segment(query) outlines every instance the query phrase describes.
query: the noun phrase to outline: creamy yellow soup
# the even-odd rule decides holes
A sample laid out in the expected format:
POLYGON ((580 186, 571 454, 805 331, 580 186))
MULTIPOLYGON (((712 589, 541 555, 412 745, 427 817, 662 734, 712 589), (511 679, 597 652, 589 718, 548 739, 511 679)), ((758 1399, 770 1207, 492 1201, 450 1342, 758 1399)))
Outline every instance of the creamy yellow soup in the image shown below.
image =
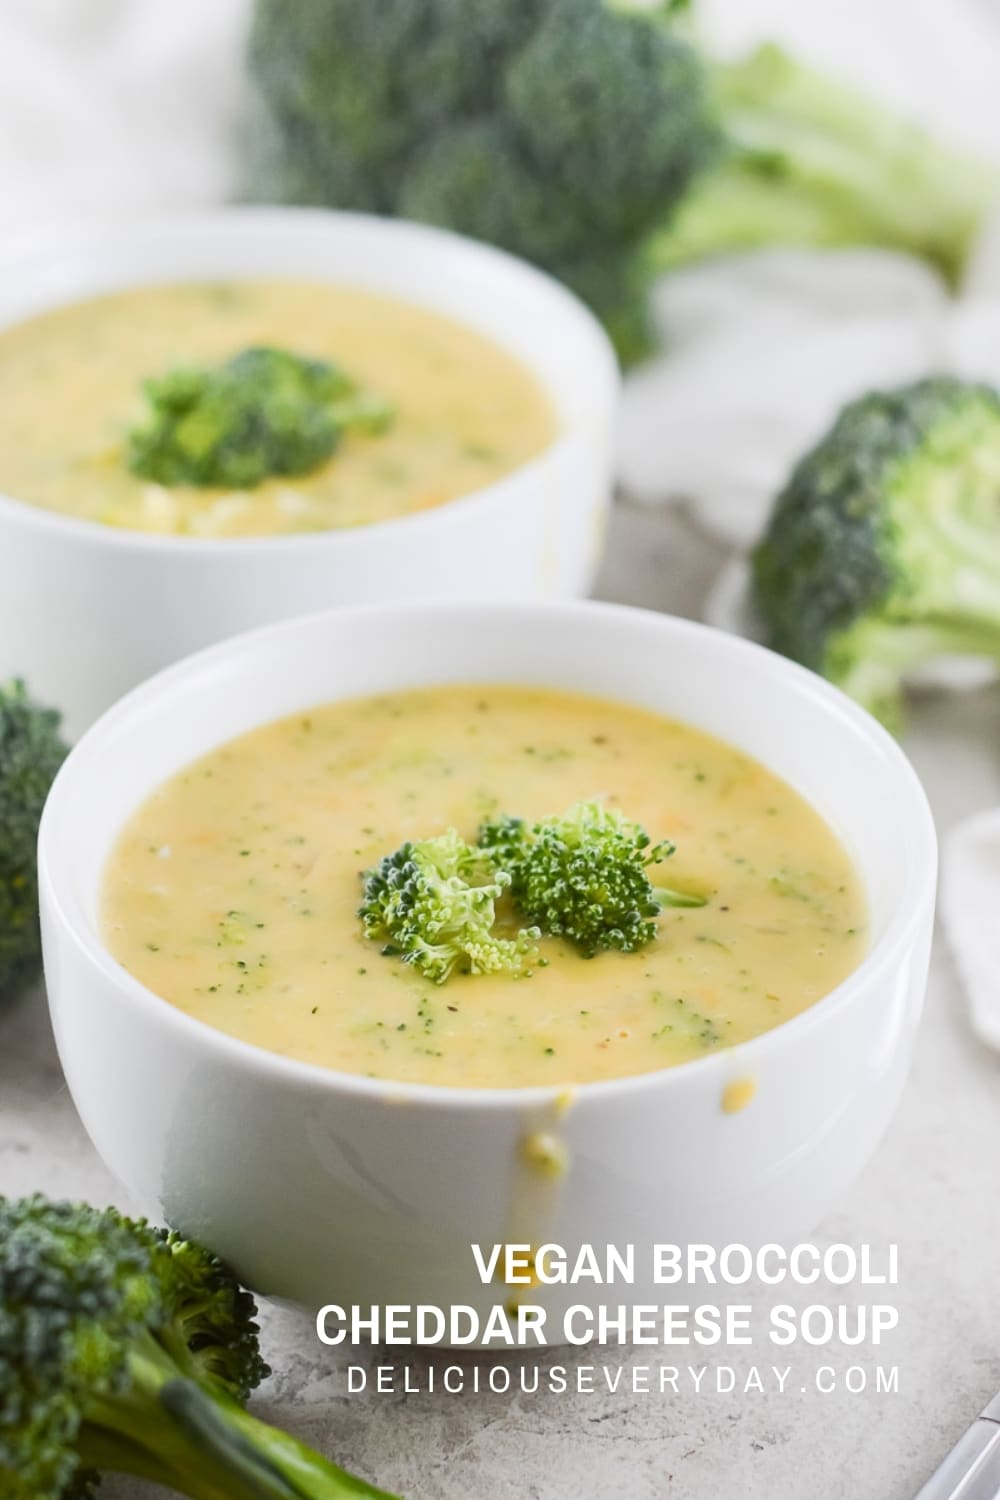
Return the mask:
POLYGON ((473 492, 534 458, 552 442, 558 426, 550 400, 533 375, 505 350, 467 328, 411 304, 329 284, 270 280, 206 285, 167 285, 137 289, 56 310, 0 333, 0 492, 55 512, 129 529, 191 536, 252 536, 358 526, 412 514, 473 492), (358 384, 395 404, 395 420, 382 435, 347 437, 325 466, 304 477, 271 479, 250 490, 235 492, 151 483, 128 471, 124 434, 142 414, 141 382, 181 365, 216 365, 253 345, 275 345, 341 366, 358 384))
POLYGON ((128 822, 110 857, 104 881, 103 930, 110 951, 155 993, 214 1027, 288 1057, 375 1078, 480 1087, 578 1083, 658 1070, 726 1048, 786 1021, 818 1000, 856 967, 866 947, 866 905, 850 860, 831 830, 801 797, 752 758, 689 727, 622 704, 519 686, 453 686, 336 703, 263 727, 207 755, 157 791, 128 822), (364 936, 357 916, 362 872, 401 843, 454 828, 471 841, 482 819, 505 810, 534 820, 597 794, 678 847, 657 878, 710 897, 704 908, 665 910, 654 941, 635 953, 605 952, 588 960, 562 941, 543 938, 540 963, 524 976, 460 974, 437 986, 364 936))

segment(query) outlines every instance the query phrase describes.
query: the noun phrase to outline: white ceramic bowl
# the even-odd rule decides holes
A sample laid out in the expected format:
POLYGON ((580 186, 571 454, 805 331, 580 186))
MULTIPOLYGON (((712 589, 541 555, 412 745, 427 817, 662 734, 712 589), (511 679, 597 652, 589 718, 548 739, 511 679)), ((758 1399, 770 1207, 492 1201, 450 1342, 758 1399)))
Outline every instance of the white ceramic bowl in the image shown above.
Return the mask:
POLYGON ((558 412, 560 434, 544 453, 494 485, 421 515, 357 529, 268 538, 192 539, 130 532, 63 517, 0 494, 0 678, 23 674, 39 697, 63 709, 69 734, 74 737, 120 694, 169 662, 236 632, 335 604, 483 597, 514 599, 559 598, 585 594, 598 559, 611 487, 611 437, 618 392, 618 370, 605 334, 590 313, 557 282, 510 256, 457 236, 410 223, 316 210, 244 208, 119 226, 88 226, 22 242, 0 256, 0 328, 60 305, 139 284, 275 275, 355 284, 431 308, 483 333, 521 357, 549 391, 558 412))
MULTIPOLYGON (((271 627, 198 654, 139 688, 102 718, 70 755, 49 797, 40 837, 40 880, 46 974, 59 1053, 82 1120, 107 1165, 141 1201, 226 1255, 255 1289, 302 1302, 492 1304, 498 1290, 480 1285, 469 1249, 472 1242, 636 1243, 652 1243, 777 1241, 810 1229, 855 1178, 884 1130, 902 1089, 925 986, 936 874, 936 835, 922 788, 899 746, 874 720, 822 680, 764 649, 693 623, 611 605, 426 605, 332 612, 271 627), (580 1086, 563 1113, 558 1089, 458 1090, 371 1081, 280 1058, 211 1029, 158 999, 121 968, 103 946, 97 917, 102 866, 121 825, 149 792, 191 760, 238 733, 321 701, 424 684, 470 680, 527 682, 609 696, 679 717, 743 748, 803 792, 845 841, 867 886, 873 934, 871 952, 853 975, 803 1015, 745 1044, 660 1073, 580 1086), (540 1176, 523 1160, 522 1141, 541 1128, 564 1141, 569 1165, 559 1180, 540 1176), (720 1107, 727 1083, 749 1077, 758 1085, 753 1102, 737 1115, 720 1107)), ((601 1290, 580 1285, 540 1293, 555 1316, 569 1302, 601 1300, 601 1290)), ((640 1280, 630 1294, 637 1302, 665 1300, 640 1280)))

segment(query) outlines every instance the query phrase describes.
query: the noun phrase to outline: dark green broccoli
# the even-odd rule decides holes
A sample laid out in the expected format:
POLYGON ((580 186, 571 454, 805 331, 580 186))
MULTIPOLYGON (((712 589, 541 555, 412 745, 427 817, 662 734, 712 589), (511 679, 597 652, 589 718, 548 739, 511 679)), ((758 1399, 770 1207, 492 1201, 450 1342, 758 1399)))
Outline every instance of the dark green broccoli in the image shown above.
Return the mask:
POLYGON ((59 734, 60 714, 34 703, 21 680, 0 687, 0 1006, 13 999, 39 975, 41 960, 37 881, 36 845, 41 814, 51 783, 68 750, 59 734))
POLYGON ((6 1500, 85 1500, 99 1472, 114 1472, 152 1481, 197 1500, 344 1500, 385 1495, 244 1410, 242 1403, 268 1370, 259 1355, 254 1301, 216 1257, 181 1237, 107 1210, 35 1197, 21 1200, 0 1199, 0 1491, 6 1500))
POLYGON ((378 433, 391 421, 391 407, 379 398, 363 392, 342 371, 328 363, 274 348, 245 349, 217 369, 179 368, 143 384, 150 412, 128 435, 128 463, 133 473, 166 486, 183 485, 249 489, 271 476, 308 474, 330 458, 345 432, 378 433))
POLYGON ((453 828, 438 837, 402 845, 365 875, 363 899, 359 912, 366 936, 383 944, 382 952, 413 965, 435 983, 444 983, 454 972, 518 974, 532 955, 539 932, 529 927, 509 937, 495 934, 496 903, 511 881, 508 873, 497 869, 484 852, 465 843, 453 828))
POLYGON ((1000 658, 1000 394, 985 386, 939 376, 887 392, 870 393, 846 407, 826 437, 800 461, 778 499, 753 561, 755 602, 774 648, 830 678, 894 728, 901 722, 903 681, 910 670, 945 653, 1000 658))
POLYGON ((666 5, 636 14, 624 0, 364 0, 257 0, 249 60, 260 98, 252 175, 255 196, 408 215, 486 239, 535 261, 577 289, 609 323, 626 357, 642 351, 645 291, 651 273, 681 260, 761 243, 881 244, 920 252, 954 275, 984 214, 1000 198, 1000 172, 944 148, 863 96, 807 70, 772 46, 735 65, 706 61, 679 30, 666 5))
POLYGON ((497 866, 511 875, 511 894, 517 914, 547 935, 562 937, 575 944, 586 958, 608 948, 631 953, 654 939, 657 929, 655 920, 664 906, 703 906, 705 898, 652 884, 648 871, 674 854, 674 845, 667 839, 653 844, 641 826, 595 800, 577 803, 564 814, 529 824, 518 818, 506 817, 482 825, 478 840, 497 866))

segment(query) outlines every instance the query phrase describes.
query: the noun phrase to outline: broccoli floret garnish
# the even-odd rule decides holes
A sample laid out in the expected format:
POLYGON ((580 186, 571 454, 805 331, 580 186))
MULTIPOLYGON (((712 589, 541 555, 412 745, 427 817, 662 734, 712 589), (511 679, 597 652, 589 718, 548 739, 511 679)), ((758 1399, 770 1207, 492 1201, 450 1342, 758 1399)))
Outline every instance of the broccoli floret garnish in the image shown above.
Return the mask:
POLYGON ((530 926, 509 937, 495 934, 496 902, 510 883, 510 875, 497 868, 486 853, 465 843, 453 828, 438 837, 403 844, 364 876, 363 903, 359 910, 366 936, 383 944, 382 952, 413 965, 436 984, 444 983, 454 972, 518 974, 532 955, 540 932, 530 926))
POLYGON ((1000 395, 989 387, 939 376, 891 391, 871 393, 846 407, 826 437, 800 461, 775 504, 767 529, 754 554, 754 600, 768 631, 769 645, 833 680, 894 729, 902 722, 902 683, 910 670, 945 653, 1000 658, 1000 395))
POLYGON ((0 1005, 14 999, 40 973, 41 955, 38 906, 36 850, 40 817, 51 783, 68 750, 59 735, 60 714, 34 703, 21 680, 0 687, 0 1005))
POLYGON ((262 347, 243 350, 216 370, 183 367, 146 381, 143 388, 150 409, 144 421, 128 433, 128 464, 134 474, 166 486, 186 485, 249 490, 272 476, 300 476, 311 472, 330 459, 345 433, 375 434, 384 430, 393 416, 389 404, 361 389, 334 365, 275 348, 262 347))
POLYGON ((490 240, 545 267, 577 289, 609 323, 626 358, 638 354, 647 338, 644 291, 654 270, 692 258, 759 244, 883 244, 925 255, 954 277, 982 220, 1000 196, 1000 172, 938 144, 870 99, 806 69, 771 45, 735 65, 703 59, 669 14, 670 3, 637 13, 628 0, 349 0, 257 0, 249 55, 260 98, 252 186, 259 197, 404 214, 490 240))
POLYGON ((343 1500, 386 1495, 333 1465, 289 1435, 252 1417, 241 1404, 268 1371, 259 1354, 254 1301, 217 1257, 173 1233, 81 1204, 56 1203, 39 1196, 21 1200, 0 1199, 0 1490, 7 1500, 87 1500, 99 1472, 116 1472, 152 1481, 197 1500, 343 1500))
POLYGON ((587 958, 606 948, 631 953, 654 939, 657 929, 655 920, 664 906, 703 906, 705 898, 653 884, 647 872, 673 855, 675 846, 667 839, 654 844, 641 826, 597 800, 578 802, 564 814, 531 824, 507 816, 481 826, 478 840, 497 865, 511 875, 511 896, 518 914, 546 934, 566 938, 587 958))

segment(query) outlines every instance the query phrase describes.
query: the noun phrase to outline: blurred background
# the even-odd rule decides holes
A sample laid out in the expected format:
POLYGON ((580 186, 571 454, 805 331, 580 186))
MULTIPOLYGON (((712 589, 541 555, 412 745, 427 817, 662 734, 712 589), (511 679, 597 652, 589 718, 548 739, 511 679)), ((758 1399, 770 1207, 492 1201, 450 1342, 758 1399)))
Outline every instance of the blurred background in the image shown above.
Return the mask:
MULTIPOLYGON (((768 0, 380 0, 35 0, 0 6, 0 233, 5 244, 85 217, 128 218, 248 199, 326 204, 422 217, 494 241, 543 265, 578 291, 606 322, 627 371, 617 453, 618 502, 597 593, 755 634, 746 559, 794 465, 827 430, 842 407, 865 393, 940 373, 1000 383, 1000 0, 840 0, 836 6, 768 0), (619 11, 669 12, 669 27, 624 23, 619 11)), ((995 667, 984 662, 931 674, 932 695, 913 718, 908 743, 919 747, 923 725, 979 714, 964 743, 992 740, 995 667)), ((940 774, 943 824, 994 801, 995 763, 989 754, 952 804, 951 776, 940 774)))
MULTIPOLYGON (((866 93, 858 109, 769 65, 741 79, 758 106, 734 117, 761 130, 753 169, 781 198, 784 141, 795 135, 803 169, 783 207, 802 235, 766 233, 724 256, 692 253, 702 222, 688 223, 688 246, 661 239, 640 291, 651 317, 640 333, 605 306, 604 254, 586 269, 567 256, 565 272, 607 317, 628 364, 618 455, 619 494, 596 594, 752 632, 745 558, 794 462, 824 433, 843 404, 870 390, 944 371, 1000 384, 1000 224, 979 176, 1000 182, 1000 0, 694 0, 677 23, 707 57, 738 61, 763 42, 866 93), (925 129, 937 144, 914 152, 909 127, 880 124, 879 108, 925 129), (863 214, 841 189, 848 176, 868 201, 863 214), (952 149, 978 161, 951 169, 952 149), (926 166, 941 197, 923 192, 926 166)), ((686 1476, 686 1494, 718 1494, 718 1429, 724 1427, 746 1495, 793 1500, 806 1472, 818 1500, 858 1491, 858 1455, 863 1455, 865 1493, 906 1499, 996 1387, 1000 1321, 991 1289, 1000 1218, 995 1165, 982 1143, 996 1135, 999 1059, 977 1037, 1000 1039, 1000 965, 995 914, 1000 894, 1000 812, 1000 688, 992 664, 940 674, 911 707, 904 741, 928 789, 945 846, 947 943, 937 943, 927 1015, 904 1108, 874 1166, 823 1235, 904 1247, 903 1330, 892 1351, 908 1381, 898 1421, 883 1422, 884 1407, 846 1395, 820 1403, 677 1405, 671 1421, 636 1402, 620 1421, 597 1429, 584 1401, 535 1418, 492 1398, 453 1405, 446 1424, 428 1402, 393 1406, 399 1483, 448 1472, 456 1494, 581 1495, 593 1453, 616 1438, 636 1497, 661 1496, 664 1472, 686 1476), (548 1487, 522 1484, 515 1450, 548 1487)), ((0 237, 4 244, 82 217, 133 217, 257 197, 323 200, 310 169, 336 158, 336 141, 261 184, 258 100, 247 63, 255 0, 9 0, 0 6, 0 237)), ((16 1127, 0 1135, 9 1188, 108 1197, 115 1189, 93 1158, 62 1085, 41 1007, 24 1008, 6 1031, 0 1057, 0 1098, 16 1127)), ((295 156, 302 120, 337 108, 344 138, 361 129, 365 88, 377 102, 379 81, 336 46, 311 48, 309 33, 346 0, 258 0, 257 69, 283 116, 282 149, 295 156), (329 79, 343 69, 335 102, 329 79)), ((279 1377, 269 1396, 313 1440, 374 1471, 383 1464, 384 1422, 350 1423, 327 1389, 329 1363, 270 1313, 279 1377)), ((546 196, 513 228, 530 195, 494 193, 503 159, 488 151, 476 201, 497 208, 496 235, 519 250, 522 231, 561 273, 567 226, 546 196)), ((358 45, 391 44, 386 17, 437 11, 464 21, 503 11, 493 0, 353 0, 358 45)), ((460 94, 471 76, 445 46, 411 101, 420 126, 435 125, 446 78, 460 94)), ((604 165, 624 178, 647 139, 607 74, 596 101, 626 125, 622 157, 604 165)), ((330 175, 330 202, 370 207, 366 174, 330 175)), ((390 72, 370 124, 392 122, 400 80, 390 72)), ((569 162, 577 142, 571 128, 552 151, 569 162)), ((599 113, 583 171, 605 141, 599 113)), ((478 53, 485 90, 494 86, 489 50, 478 53)), ((407 142, 379 139, 358 149, 404 150, 407 142)), ((536 0, 541 11, 591 0, 536 0)), ((108 1487, 109 1500, 136 1500, 126 1487, 108 1487)), ((542 77, 558 107, 557 69, 542 77)))
MULTIPOLYGON (((6 232, 62 216, 203 205, 241 192, 239 133, 248 103, 243 58, 252 0, 14 0, 0 8, 0 231, 6 232)), ((835 69, 956 140, 979 149, 991 138, 1000 152, 1000 0, 843 0, 836 6, 804 5, 793 0, 699 0, 695 21, 712 47, 733 54, 763 39, 780 39, 805 58, 835 69)))
MULTIPOLYGON (((680 502, 726 545, 742 547, 753 539, 791 462, 823 431, 842 402, 865 388, 940 369, 1000 380, 1000 234, 984 212, 954 254, 961 203, 939 204, 925 191, 927 223, 911 228, 907 218, 922 189, 915 179, 878 225, 856 225, 837 202, 841 175, 857 174, 882 125, 864 123, 853 143, 839 102, 808 96, 798 73, 772 80, 763 71, 740 83, 733 116, 751 102, 750 141, 766 155, 795 134, 804 164, 773 206, 755 195, 744 208, 744 224, 719 224, 718 204, 681 217, 679 233, 653 239, 653 273, 644 267, 641 296, 621 291, 632 270, 612 265, 632 206, 627 185, 618 221, 599 231, 601 211, 588 204, 584 230, 567 224, 565 205, 532 194, 487 142, 483 160, 461 160, 448 177, 379 197, 366 186, 373 152, 366 139, 342 173, 334 151, 314 169, 294 139, 302 119, 360 133, 363 100, 328 106, 349 75, 351 46, 360 61, 390 55, 399 3, 368 7, 368 31, 342 49, 330 42, 305 43, 335 9, 310 0, 259 4, 255 66, 247 64, 254 0, 35 0, 0 6, 0 233, 7 239, 64 220, 202 207, 250 196, 394 210, 447 223, 541 260, 598 306, 629 365, 644 366, 629 379, 621 438, 622 489, 640 503, 680 502), (280 159, 261 170, 260 96, 252 70, 279 122, 280 159), (740 247, 740 237, 766 243, 759 256, 718 258, 701 252, 740 247), (791 254, 774 248, 786 231, 809 247, 791 254), (808 135, 828 112, 836 139, 808 135), (636 329, 639 305, 653 308, 653 324, 636 329), (655 274, 656 259, 681 266, 667 279, 655 274), (883 247, 872 255, 856 248, 871 237, 883 247), (473 188, 479 208, 455 200, 473 188), (597 250, 579 250, 591 227, 597 250), (973 316, 954 294, 977 299, 973 316), (935 245, 935 217, 947 223, 935 245), (840 162, 842 143, 856 159, 840 162)), ((1000 0, 844 0, 836 6, 807 6, 792 0, 695 0, 677 20, 680 31, 711 59, 742 59, 761 43, 777 43, 792 59, 861 88, 872 103, 925 128, 938 144, 1000 161, 1000 0)), ((456 67, 469 78, 462 110, 476 114, 472 65, 431 56, 420 123, 451 108, 456 67)), ((551 136, 552 159, 570 161, 573 123, 551 136)), ((599 85, 609 111, 627 112, 613 76, 599 85)), ((648 116, 629 117, 621 138, 640 146, 648 116)), ((878 209, 881 183, 875 176, 863 189, 878 209)), ((667 133, 649 149, 677 150, 667 133)), ((477 25, 471 5, 456 30, 477 25)), ((622 0, 641 8, 656 9, 660 0, 622 0)), ((386 84, 388 104, 409 112, 386 84)), ((599 111, 590 148, 600 150, 599 111)), ((682 144, 694 161, 702 144, 682 144)), ((935 191, 949 173, 935 167, 935 191)))

